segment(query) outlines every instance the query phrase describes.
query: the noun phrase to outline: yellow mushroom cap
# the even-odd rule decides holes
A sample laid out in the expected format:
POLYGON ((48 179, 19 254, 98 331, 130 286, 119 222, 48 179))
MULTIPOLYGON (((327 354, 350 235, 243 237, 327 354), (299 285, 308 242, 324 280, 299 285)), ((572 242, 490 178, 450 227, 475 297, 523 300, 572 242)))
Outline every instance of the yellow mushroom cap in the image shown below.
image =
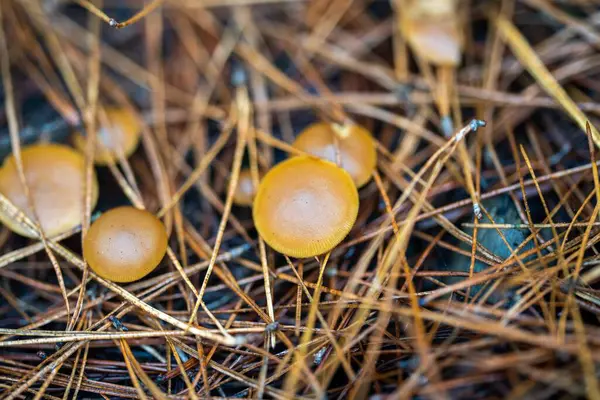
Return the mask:
POLYGON ((350 174, 357 187, 362 187, 370 180, 377 163, 377 155, 374 141, 369 131, 359 125, 349 125, 339 128, 338 132, 329 123, 315 123, 303 130, 296 138, 293 144, 295 148, 332 162, 336 162, 335 139, 334 135, 337 135, 341 162, 341 166, 350 174))
MULTIPOLYGON (((102 142, 103 146, 97 143, 94 160, 97 165, 107 165, 111 160, 118 161, 118 152, 122 151, 125 158, 129 157, 137 149, 140 138, 141 127, 139 122, 135 116, 126 109, 115 107, 109 107, 105 109, 106 115, 109 125, 101 125, 98 131, 98 135, 97 140, 102 142)), ((83 153, 86 146, 86 138, 79 132, 74 135, 74 144, 83 153)))
POLYGON ((458 66, 461 60, 462 44, 462 40, 457 21, 451 17, 438 20, 406 20, 405 27, 406 36, 413 50, 418 53, 426 60, 434 65, 443 66, 458 66))
POLYGON ((250 169, 242 169, 239 174, 238 183, 233 197, 233 201, 236 205, 241 206, 252 206, 253 201, 256 194, 256 188, 253 183, 252 176, 250 169))
POLYGON ((456 66, 460 64, 463 41, 457 10, 457 4, 455 0, 414 0, 405 2, 401 16, 401 27, 403 33, 413 50, 430 63, 440 66, 456 66))
MULTIPOLYGON (((84 193, 85 161, 83 155, 67 146, 55 144, 38 144, 22 148, 21 154, 25 176, 36 211, 45 234, 51 237, 68 231, 81 224, 82 212, 82 201, 84 193)), ((15 158, 12 154, 5 161, 0 171, 0 192, 33 220, 33 214, 28 202, 25 191, 20 181, 15 158)), ((22 236, 33 237, 30 233, 8 217, 0 212, 0 220, 12 230, 22 236)), ((98 184, 94 172, 91 183, 92 209, 95 205, 98 197, 98 184)))
POLYGON ((299 258, 310 257, 328 252, 341 242, 350 231, 357 218, 359 203, 357 188, 348 173, 331 162, 305 156, 291 158, 277 165, 266 174, 260 184, 253 205, 253 218, 257 230, 266 243, 280 253, 299 258))
POLYGON ((84 239, 83 248, 84 257, 93 271, 103 278, 117 282, 130 282, 140 279, 153 271, 165 255, 168 239, 163 223, 151 213, 128 206, 114 208, 101 215, 91 226, 84 239))

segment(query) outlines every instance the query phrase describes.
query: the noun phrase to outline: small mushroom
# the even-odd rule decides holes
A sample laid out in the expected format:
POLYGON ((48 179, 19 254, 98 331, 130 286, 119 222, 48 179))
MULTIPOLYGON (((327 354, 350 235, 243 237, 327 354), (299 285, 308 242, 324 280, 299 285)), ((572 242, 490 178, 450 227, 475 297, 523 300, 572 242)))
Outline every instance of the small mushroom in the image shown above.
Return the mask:
MULTIPOLYGON (((105 111, 109 126, 102 125, 99 127, 97 140, 103 144, 97 143, 94 160, 97 165, 108 165, 111 160, 118 160, 118 152, 122 150, 124 158, 128 158, 137 149, 140 138, 141 127, 136 117, 126 109, 115 107, 107 107, 105 111)), ((83 153, 86 146, 86 139, 81 133, 77 132, 74 136, 74 145, 83 153)))
POLYGON ((461 59, 463 41, 456 4, 456 0, 410 0, 404 3, 401 14, 401 29, 412 49, 429 62, 438 66, 459 66, 461 59))
POLYGON ((236 189, 234 193, 233 200, 234 204, 241 206, 248 207, 252 206, 253 201, 256 194, 257 188, 255 187, 250 169, 242 169, 239 174, 238 183, 236 189))
POLYGON ((124 283, 135 281, 144 277, 156 268, 166 253, 168 239, 163 223, 151 213, 147 211, 128 206, 123 206, 112 209, 101 215, 91 226, 84 239, 83 246, 83 256, 93 271, 103 278, 116 282, 124 283))
MULTIPOLYGON (((21 154, 25 176, 39 221, 46 235, 51 237, 69 231, 82 223, 82 201, 84 193, 85 161, 83 155, 71 148, 63 145, 53 144, 37 144, 22 148, 21 154)), ((15 157, 11 154, 0 169, 0 192, 33 220, 34 216, 19 177, 15 157)), ((28 237, 35 237, 31 233, 7 216, 0 213, 0 220, 9 228, 18 234, 28 237)), ((91 183, 92 208, 96 205, 98 194, 98 184, 94 172, 91 183)))
POLYGON ((351 176, 358 188, 362 187, 370 180, 377 163, 377 155, 374 141, 368 130, 359 125, 333 126, 327 123, 315 123, 303 130, 295 139, 293 146, 300 150, 332 162, 336 162, 336 153, 335 140, 337 135, 341 165, 351 176))
POLYGON ((280 253, 299 258, 310 257, 328 252, 341 242, 350 231, 356 220, 358 212, 359 200, 357 189, 350 175, 343 169, 331 162, 306 156, 298 156, 279 163, 266 174, 260 184, 253 205, 253 217, 256 228, 267 244, 280 253))

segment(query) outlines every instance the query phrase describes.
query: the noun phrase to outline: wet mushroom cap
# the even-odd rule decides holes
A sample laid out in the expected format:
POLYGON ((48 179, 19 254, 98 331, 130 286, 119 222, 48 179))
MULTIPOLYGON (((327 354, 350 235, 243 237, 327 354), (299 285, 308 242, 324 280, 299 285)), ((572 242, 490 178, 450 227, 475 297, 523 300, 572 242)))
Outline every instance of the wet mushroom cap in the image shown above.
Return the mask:
POLYGON ((234 193, 233 200, 234 204, 241 206, 252 206, 253 201, 256 194, 256 189, 253 182, 251 173, 250 169, 242 169, 239 174, 238 183, 236 189, 234 193))
MULTIPOLYGON (((21 152, 25 176, 30 192, 41 226, 48 237, 52 237, 68 231, 81 224, 82 212, 82 201, 84 193, 85 161, 82 154, 67 146, 55 144, 39 144, 24 147, 21 152)), ((25 191, 21 184, 14 155, 10 155, 0 169, 0 192, 29 217, 33 221, 34 216, 27 199, 25 191)), ((31 237, 36 237, 5 215, 0 212, 0 220, 9 228, 22 236, 31 237)), ((98 194, 98 185, 95 173, 93 173, 91 184, 91 201, 92 208, 96 205, 98 194)))
POLYGON ((335 128, 330 123, 315 123, 303 130, 295 139, 293 146, 300 150, 332 162, 336 162, 335 139, 334 135, 337 135, 341 162, 341 166, 351 175, 357 187, 362 187, 370 180, 377 163, 377 155, 374 141, 369 131, 360 125, 348 125, 343 127, 335 128))
MULTIPOLYGON (((98 132, 97 141, 101 141, 102 146, 97 142, 94 160, 97 165, 108 165, 111 159, 117 162, 119 151, 122 151, 124 157, 127 158, 137 149, 140 138, 141 127, 139 122, 135 116, 126 109, 115 107, 107 107, 105 110, 109 126, 103 125, 99 119, 100 126, 98 132)), ((80 133, 74 134, 74 145, 83 153, 86 147, 86 138, 80 133)))
POLYGON ((260 184, 253 205, 253 217, 256 228, 267 244, 280 253, 299 258, 311 257, 328 252, 341 242, 350 231, 357 218, 359 202, 357 189, 349 174, 329 161, 303 156, 291 158, 277 165, 266 174, 260 184))
POLYGON ((83 252, 85 259, 94 272, 103 278, 116 282, 124 283, 135 281, 144 277, 156 268, 166 253, 168 239, 163 223, 151 213, 147 211, 128 206, 113 208, 100 216, 91 226, 84 239, 83 252))

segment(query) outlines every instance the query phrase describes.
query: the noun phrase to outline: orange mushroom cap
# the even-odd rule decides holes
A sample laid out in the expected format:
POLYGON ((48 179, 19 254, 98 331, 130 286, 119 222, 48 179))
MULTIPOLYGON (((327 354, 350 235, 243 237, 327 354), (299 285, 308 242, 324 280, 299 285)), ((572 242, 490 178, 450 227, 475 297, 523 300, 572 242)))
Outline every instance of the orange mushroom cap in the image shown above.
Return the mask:
POLYGON ((348 173, 331 162, 305 156, 291 158, 277 165, 266 174, 260 184, 253 205, 253 218, 257 230, 266 243, 280 253, 299 258, 310 257, 328 252, 341 242, 350 231, 357 218, 359 203, 357 188, 348 173))
MULTIPOLYGON (((105 165, 109 164, 110 160, 118 160, 118 151, 122 151, 125 158, 128 158, 137 149, 140 138, 141 127, 139 122, 135 116, 126 109, 115 107, 107 107, 105 110, 109 126, 99 126, 97 140, 101 141, 102 146, 98 142, 96 147, 94 160, 97 165, 105 165)), ((79 150, 83 152, 86 146, 86 138, 79 132, 74 135, 74 144, 79 150)))
MULTIPOLYGON (((82 212, 82 201, 84 193, 85 161, 83 156, 78 152, 67 146, 55 144, 39 144, 24 147, 21 152, 25 176, 39 221, 46 235, 50 237, 66 232, 81 224, 82 212)), ((19 178, 15 157, 11 154, 0 169, 0 192, 27 215, 30 219, 34 219, 33 213, 29 206, 25 191, 19 178)), ((0 220, 13 231, 23 236, 34 237, 30 232, 8 217, 0 212, 0 220)), ((96 205, 98 194, 98 184, 94 172, 91 183, 92 208, 96 205)))
POLYGON ((131 282, 142 278, 154 270, 165 255, 168 239, 163 223, 151 213, 128 206, 113 208, 102 215, 93 223, 84 239, 83 248, 84 257, 94 272, 103 278, 117 282, 131 282))
POLYGON ((242 169, 239 174, 238 183, 236 189, 234 193, 233 200, 234 204, 241 206, 252 206, 253 201, 256 194, 257 189, 254 185, 250 169, 242 169))
POLYGON ((336 161, 335 139, 334 135, 337 135, 341 161, 341 165, 352 177, 357 187, 362 187, 370 180, 377 163, 377 155, 374 141, 368 130, 359 125, 349 125, 342 127, 337 131, 329 123, 315 123, 303 130, 295 139, 293 146, 300 150, 332 162, 336 161))

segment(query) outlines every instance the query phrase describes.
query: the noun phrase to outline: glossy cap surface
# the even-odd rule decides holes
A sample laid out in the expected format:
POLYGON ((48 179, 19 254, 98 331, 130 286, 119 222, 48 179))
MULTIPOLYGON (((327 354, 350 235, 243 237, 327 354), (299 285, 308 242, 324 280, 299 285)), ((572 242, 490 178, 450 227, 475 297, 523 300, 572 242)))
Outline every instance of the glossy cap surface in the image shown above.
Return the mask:
MULTIPOLYGON (((136 117, 125 109, 115 107, 105 108, 105 110, 109 126, 103 125, 99 128, 97 138, 103 145, 97 144, 95 152, 95 163, 99 165, 107 165, 112 158, 116 163, 118 159, 118 152, 122 151, 125 158, 128 158, 137 149, 140 138, 141 127, 136 117)), ((77 132, 74 137, 74 142, 77 148, 83 153, 87 142, 85 137, 77 132)))
POLYGON ((91 226, 84 240, 83 247, 83 254, 90 267, 100 276, 111 281, 124 283, 134 281, 142 278, 154 270, 165 255, 168 240, 164 226, 161 221, 149 212, 126 206, 112 209, 99 217, 91 226))
MULTIPOLYGON (((84 193, 85 161, 83 155, 69 147, 56 144, 39 144, 25 147, 21 151, 25 176, 40 223, 46 235, 50 237, 66 232, 81 224, 82 212, 82 200, 84 193)), ((0 171, 0 192, 27 215, 31 220, 34 216, 19 178, 15 157, 11 155, 5 161, 0 171)), ((0 213, 0 220, 15 232, 23 236, 35 237, 19 225, 0 213)), ((95 173, 92 178, 92 209, 95 205, 98 197, 98 185, 95 173)))
POLYGON ((242 169, 239 174, 238 184, 234 193, 233 200, 234 204, 241 206, 252 206, 253 201, 256 194, 257 188, 255 188, 252 178, 252 175, 250 169, 242 169))
POLYGON ((308 127, 299 134, 293 144, 294 147, 305 152, 332 162, 336 161, 334 134, 337 135, 338 139, 341 162, 341 166, 350 174, 357 187, 361 187, 369 181, 376 167, 377 159, 377 155, 374 141, 369 131, 359 125, 350 125, 340 128, 339 132, 334 131, 334 129, 329 123, 315 123, 308 127))
POLYGON ((357 218, 359 202, 357 189, 349 174, 331 162, 303 156, 291 158, 277 165, 268 172, 260 183, 253 207, 253 217, 256 228, 267 244, 280 253, 299 258, 309 257, 325 253, 340 243, 350 231, 357 218))

